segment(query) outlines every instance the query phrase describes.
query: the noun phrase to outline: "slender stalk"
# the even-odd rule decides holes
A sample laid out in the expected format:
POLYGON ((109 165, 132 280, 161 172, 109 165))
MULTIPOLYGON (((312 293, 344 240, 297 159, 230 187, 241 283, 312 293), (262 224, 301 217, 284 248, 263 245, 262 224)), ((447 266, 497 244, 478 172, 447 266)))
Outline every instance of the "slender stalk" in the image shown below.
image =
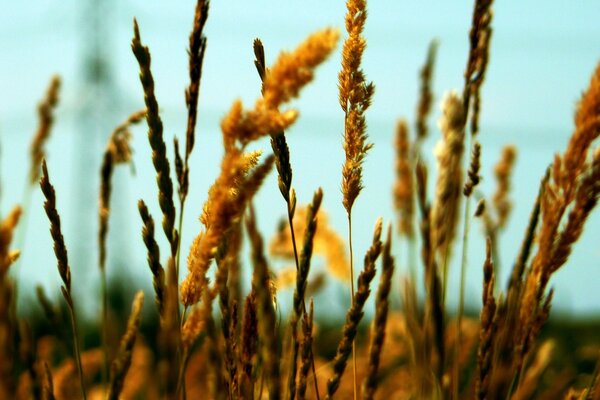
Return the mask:
POLYGON ((460 344, 462 336, 461 328, 464 311, 464 296, 467 260, 468 238, 470 227, 469 221, 470 211, 470 197, 467 197, 465 201, 465 211, 463 225, 463 242, 461 260, 460 280, 459 299, 457 321, 456 330, 457 328, 455 349, 454 368, 454 376, 453 385, 454 399, 459 399, 459 386, 460 368, 458 359, 459 357, 460 344))
MULTIPOLYGON (((351 292, 351 307, 354 307, 354 299, 355 295, 354 282, 353 257, 352 236, 352 224, 351 209, 348 213, 348 237, 349 241, 350 263, 350 270, 351 292)), ((352 340, 352 348, 353 370, 353 389, 354 400, 356 400, 358 391, 357 380, 356 350, 355 337, 352 340)))
POLYGON ((79 341, 79 335, 76 320, 75 312, 72 300, 70 293, 62 288, 63 290, 63 294, 68 304, 70 319, 73 335, 73 342, 75 357, 79 378, 82 396, 84 400, 87 400, 84 381, 83 376, 83 372, 81 360, 81 353, 79 341))

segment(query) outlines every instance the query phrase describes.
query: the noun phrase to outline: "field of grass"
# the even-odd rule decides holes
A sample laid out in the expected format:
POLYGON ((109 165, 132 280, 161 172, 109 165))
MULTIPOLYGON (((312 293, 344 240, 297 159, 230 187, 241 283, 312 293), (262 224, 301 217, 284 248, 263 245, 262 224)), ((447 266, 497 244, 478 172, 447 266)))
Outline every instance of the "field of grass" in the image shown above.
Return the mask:
POLYGON ((511 193, 511 176, 517 150, 513 145, 504 146, 494 169, 495 192, 488 196, 479 191, 482 147, 479 141, 480 92, 485 82, 493 25, 492 0, 475 0, 463 88, 445 94, 439 128, 441 139, 434 150, 437 166, 425 163, 433 98, 431 84, 435 72, 437 43, 432 41, 422 68, 414 127, 402 118, 397 123, 395 143, 394 221, 373 220, 373 228, 353 225, 353 207, 370 185, 363 178, 363 164, 372 147, 367 128, 368 110, 376 89, 361 64, 366 42, 363 32, 368 13, 365 0, 348 0, 344 29, 326 28, 311 34, 293 50, 282 52, 273 64, 267 67, 262 41, 255 39, 253 61, 263 88, 252 105, 236 100, 221 121, 223 154, 219 172, 202 207, 187 205, 196 128, 206 36, 202 33, 209 17, 209 0, 197 0, 189 43, 189 84, 185 92, 187 131, 180 139, 166 135, 155 92, 150 49, 143 43, 143 28, 134 19, 131 49, 137 63, 145 109, 133 113, 111 133, 99 170, 98 238, 99 316, 83 315, 76 296, 60 218, 61 193, 54 190, 52 163, 46 161, 45 146, 50 137, 61 90, 61 78, 55 75, 38 107, 39 124, 31 144, 28 186, 23 204, 3 213, 0 228, 0 399, 295 399, 348 398, 435 399, 600 399, 600 319, 578 320, 551 317, 553 274, 565 264, 600 196, 600 148, 593 146, 600 132, 600 63, 575 108, 574 129, 565 150, 554 157, 545 175, 539 177, 539 190, 528 221, 523 221, 523 237, 517 258, 512 261, 508 283, 497 280, 500 253, 498 241, 519 198, 511 193), (340 115, 344 122, 343 150, 346 158, 339 175, 348 228, 342 235, 330 226, 321 207, 324 191, 316 186, 310 204, 297 204, 294 183, 294 154, 289 151, 285 131, 295 123, 299 112, 288 105, 312 79, 315 69, 341 47, 342 61, 338 78, 340 115), (138 207, 153 292, 119 285, 118 278, 107 274, 113 170, 132 161, 131 126, 146 124, 159 199, 139 199, 138 207), (15 265, 19 262, 19 223, 31 205, 27 200, 40 185, 62 285, 60 302, 55 304, 40 286, 36 293, 37 303, 16 309, 15 265), (281 207, 286 216, 274 237, 266 239, 258 228, 255 197, 269 173, 276 174, 281 207), (331 319, 315 318, 315 309, 327 309, 326 300, 313 300, 327 282, 322 272, 311 273, 311 261, 318 256, 325 260, 328 274, 348 283, 347 313, 331 319), (464 295, 469 238, 482 233, 471 225, 483 226, 487 250, 483 265, 468 265, 483 270, 481 304, 466 304, 464 295), (200 208, 202 228, 188 250, 181 246, 182 223, 200 208), (353 230, 373 229, 372 243, 364 255, 353 251, 353 230), (449 293, 450 258, 460 259, 460 292, 449 293), (286 259, 294 266, 276 271, 271 267, 275 259, 286 259), (401 243, 410 251, 401 261, 393 249, 401 243), (161 215, 152 216, 146 203, 158 201, 161 215), (447 306, 449 296, 460 298, 456 312, 447 306), (401 277, 398 265, 408 263, 408 277, 401 277), (270 148, 255 151, 256 143, 270 143, 270 148), (152 302, 151 312, 144 312, 143 302, 152 302), (289 310, 279 309, 280 302, 290 302, 289 310))

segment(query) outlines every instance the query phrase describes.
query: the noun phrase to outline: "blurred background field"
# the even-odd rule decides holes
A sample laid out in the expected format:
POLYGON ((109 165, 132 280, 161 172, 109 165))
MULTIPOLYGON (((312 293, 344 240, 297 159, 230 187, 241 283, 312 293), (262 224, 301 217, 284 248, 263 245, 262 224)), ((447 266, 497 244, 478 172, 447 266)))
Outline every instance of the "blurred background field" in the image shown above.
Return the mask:
MULTIPOLYGON (((97 204, 101 155, 113 126, 144 105, 137 65, 130 49, 133 16, 137 18, 153 58, 153 70, 167 138, 184 135, 186 115, 183 91, 187 83, 187 39, 192 24, 194 1, 66 1, 60 2, 6 3, 0 16, 0 168, 2 213, 22 200, 27 173, 29 144, 37 123, 35 108, 53 72, 63 77, 63 88, 47 153, 71 259, 75 294, 90 312, 97 310, 97 204)), ((540 178, 555 152, 563 148, 572 130, 572 110, 599 57, 600 5, 596 0, 567 3, 556 0, 539 5, 533 2, 498 2, 495 7, 491 60, 483 91, 480 141, 483 147, 483 182, 480 189, 487 195, 494 190, 492 168, 504 143, 515 143, 519 152, 513 180, 514 209, 511 220, 500 240, 502 272, 506 273, 518 249, 540 178)), ((381 215, 386 223, 395 220, 391 194, 393 179, 393 133, 397 117, 413 118, 418 88, 417 76, 431 38, 441 41, 434 75, 435 109, 426 155, 433 161, 432 149, 439 135, 433 123, 439 116, 439 103, 445 91, 462 87, 472 2, 407 1, 371 1, 366 29, 368 44, 363 63, 368 79, 376 83, 375 101, 367 113, 368 133, 375 146, 367 158, 364 173, 365 189, 355 207, 355 254, 363 254, 369 244, 374 220, 381 215)), ((291 49, 308 33, 327 25, 343 28, 344 2, 274 2, 263 0, 250 3, 236 0, 212 3, 206 33, 208 40, 200 97, 196 149, 191 159, 191 189, 183 232, 183 253, 200 229, 198 217, 208 188, 217 174, 221 153, 220 120, 234 99, 240 97, 249 105, 260 94, 260 84, 253 63, 252 40, 259 36, 265 45, 268 64, 283 49, 291 49)), ((346 214, 341 206, 340 173, 344 155, 342 148, 343 116, 338 104, 337 75, 340 63, 339 48, 294 105, 302 116, 287 134, 299 203, 307 203, 316 187, 324 187, 324 208, 340 235, 346 236, 346 214)), ((145 126, 133 128, 135 175, 126 168, 117 168, 110 225, 108 275, 124 287, 151 287, 136 207, 138 198, 146 199, 154 215, 159 215, 145 126)), ((600 280, 600 224, 597 210, 592 216, 567 265, 552 280, 555 291, 553 316, 588 316, 600 313, 600 297, 597 293, 600 280)), ((30 203, 26 240, 18 270, 21 298, 33 298, 33 287, 39 282, 58 298, 58 278, 47 221, 43 213, 41 193, 36 188, 30 203)), ((278 193, 274 173, 256 198, 259 223, 266 237, 273 233, 285 211, 278 193)), ((477 222, 471 235, 466 300, 471 309, 479 308, 484 247, 477 222)), ((349 299, 346 284, 336 283, 326 291, 332 307, 317 307, 317 315, 343 315, 349 299)), ((406 271, 406 248, 398 244, 394 248, 401 271, 406 271)), ((458 288, 458 270, 454 267, 449 288, 458 288)), ((449 295, 449 307, 454 308, 458 297, 449 295)), ((269 150, 267 140, 259 146, 269 150)), ((168 138, 169 158, 173 152, 168 138)))

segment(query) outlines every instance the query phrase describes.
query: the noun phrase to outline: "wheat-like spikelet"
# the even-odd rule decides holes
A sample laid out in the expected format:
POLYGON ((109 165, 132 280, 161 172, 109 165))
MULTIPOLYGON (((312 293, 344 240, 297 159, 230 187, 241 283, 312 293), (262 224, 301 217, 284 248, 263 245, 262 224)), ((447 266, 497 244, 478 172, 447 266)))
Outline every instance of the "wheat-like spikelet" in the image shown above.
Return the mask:
POLYGON ((313 324, 314 308, 314 304, 311 298, 309 312, 303 314, 302 325, 302 337, 300 353, 301 361, 301 365, 298 374, 298 383, 296 393, 297 400, 304 400, 306 391, 308 375, 312 364, 313 324))
POLYGON ((383 246, 382 255, 382 271, 375 304, 376 309, 371 332, 371 338, 369 350, 369 360, 367 370, 367 375, 364 379, 362 389, 362 399, 372 399, 377 388, 379 364, 382 353, 385 336, 389 306, 389 293, 391 288, 394 269, 394 259, 391 253, 391 227, 388 231, 386 240, 383 246))
POLYGON ((69 265, 67 251, 61 229, 61 224, 60 217, 56 209, 56 199, 55 190, 50 182, 47 168, 46 161, 42 159, 42 176, 40 182, 41 189, 46 199, 44 207, 51 226, 50 231, 54 244, 54 250, 56 257, 59 274, 63 282, 61 289, 62 294, 66 301, 70 312, 74 346, 74 353, 78 371, 81 388, 81 393, 84 399, 86 399, 86 392, 83 377, 83 373, 80 348, 74 304, 71 294, 71 273, 69 265))
POLYGON ((138 200, 138 209, 143 223, 142 232, 142 237, 147 249, 147 259, 149 267, 153 277, 153 285, 155 293, 155 301, 160 315, 163 315, 165 291, 165 283, 164 270, 160 262, 160 251, 154 237, 154 221, 149 212, 146 205, 143 200, 138 200))
POLYGON ((314 195, 306 216, 306 228, 303 241, 303 246, 299 262, 298 272, 296 276, 296 285, 293 298, 293 313, 290 324, 291 328, 292 348, 288 379, 288 392, 291 399, 293 400, 296 394, 296 382, 297 360, 299 349, 299 344, 297 334, 297 325, 301 318, 302 313, 306 313, 305 306, 305 295, 308 277, 310 269, 313 247, 313 243, 317 229, 317 215, 322 200, 323 192, 319 188, 314 195))
POLYGON ((352 345, 356 336, 358 327, 363 315, 363 307, 370 293, 370 283, 375 274, 375 263, 381 251, 382 245, 381 239, 382 224, 382 220, 379 218, 376 224, 372 243, 364 258, 364 267, 358 278, 358 286, 352 304, 349 309, 346 316, 346 322, 343 328, 343 335, 337 349, 336 355, 332 363, 333 375, 327 382, 327 399, 332 398, 339 387, 341 379, 346 367, 347 361, 352 352, 352 345))
POLYGON ((491 249, 491 242, 489 237, 486 242, 486 257, 483 268, 484 274, 482 302, 483 306, 480 317, 481 322, 479 347, 477 353, 477 369, 478 373, 476 377, 476 395, 478 399, 486 399, 491 395, 490 388, 490 381, 492 378, 492 373, 494 354, 494 341, 496 329, 496 303, 493 292, 494 290, 494 280, 495 280, 491 249))
POLYGON ((516 149, 513 145, 508 145, 503 147, 500 159, 494 168, 494 174, 496 179, 497 185, 496 191, 492 198, 492 203, 496 211, 497 218, 496 223, 498 229, 503 228, 506 224, 512 205, 509 195, 511 184, 511 177, 516 157, 516 149))
POLYGON ((433 102, 432 83, 433 73, 438 45, 438 40, 432 40, 429 45, 426 60, 420 71, 420 87, 417 107, 415 127, 416 135, 416 140, 419 144, 428 136, 428 127, 427 120, 431 110, 431 106, 433 102))
POLYGON ((281 396, 281 389, 278 344, 278 337, 276 329, 276 318, 270 289, 269 269, 263 251, 263 241, 261 236, 256 227, 254 216, 252 209, 245 219, 247 229, 251 244, 252 254, 252 258, 254 269, 252 281, 253 290, 256 294, 257 310, 258 334, 260 335, 261 349, 260 353, 263 361, 264 376, 268 385, 269 399, 278 400, 281 396))
POLYGON ((370 105, 374 90, 374 84, 366 82, 364 72, 360 69, 363 53, 366 46, 366 41, 362 35, 367 15, 366 0, 349 0, 346 2, 347 10, 345 20, 348 37, 344 43, 342 57, 342 68, 338 76, 339 94, 340 105, 345 114, 344 146, 345 156, 345 161, 342 168, 342 183, 343 205, 349 215, 354 202, 362 189, 362 165, 366 154, 371 148, 373 144, 367 143, 366 124, 364 113, 370 105))
POLYGON ((135 296, 132 305, 132 309, 127 324, 127 328, 121 340, 118 353, 116 357, 112 362, 111 367, 109 390, 107 398, 112 400, 116 400, 120 398, 120 394, 123 388, 124 381, 131 363, 133 349, 139 328, 144 297, 144 293, 140 290, 135 296))
POLYGON ((139 76, 144 92, 144 99, 147 110, 146 117, 148 128, 148 137, 150 145, 152 149, 152 161, 157 174, 158 196, 159 203, 163 216, 162 226, 171 247, 171 255, 175 257, 177 249, 177 233, 174 226, 175 218, 175 208, 173 200, 173 184, 170 177, 170 167, 166 152, 166 148, 163 136, 163 125, 159 113, 159 107, 155 96, 154 85, 154 81, 151 70, 151 56, 148 48, 142 44, 137 22, 134 18, 134 36, 131 43, 131 47, 140 67, 140 72, 139 76))
POLYGON ((399 217, 398 228, 400 233, 405 235, 410 238, 414 238, 414 208, 415 196, 413 165, 414 161, 411 157, 411 147, 409 139, 408 125, 405 120, 399 120, 396 126, 395 146, 396 154, 395 166, 396 174, 396 180, 394 186, 394 205, 399 217))
POLYGON ((468 179, 465 183, 463 189, 463 193, 467 198, 472 194, 473 190, 479 183, 481 178, 479 174, 480 166, 481 146, 479 142, 474 142, 471 157, 469 168, 467 173, 468 179))
POLYGON ((40 166, 42 161, 45 157, 45 153, 44 146, 48 139, 53 124, 54 118, 53 112, 58 103, 61 80, 58 75, 54 75, 51 79, 44 98, 38 105, 38 115, 39 121, 36 133, 30 146, 30 151, 31 163, 29 175, 29 184, 32 185, 36 183, 40 176, 40 166))
POLYGON ((186 136, 186 146, 185 153, 186 169, 185 171, 187 176, 187 161, 193 149, 195 142, 195 131, 197 116, 197 109, 204 56, 207 43, 207 39, 203 32, 208 16, 210 0, 198 0, 196 5, 194 19, 193 27, 189 37, 189 47, 188 51, 189 57, 189 72, 190 82, 185 92, 185 96, 188 113, 186 136))
POLYGON ((203 304, 199 304, 194 306, 185 321, 181 330, 181 338, 183 351, 187 353, 191 350, 195 342, 203 331, 205 326, 203 304))

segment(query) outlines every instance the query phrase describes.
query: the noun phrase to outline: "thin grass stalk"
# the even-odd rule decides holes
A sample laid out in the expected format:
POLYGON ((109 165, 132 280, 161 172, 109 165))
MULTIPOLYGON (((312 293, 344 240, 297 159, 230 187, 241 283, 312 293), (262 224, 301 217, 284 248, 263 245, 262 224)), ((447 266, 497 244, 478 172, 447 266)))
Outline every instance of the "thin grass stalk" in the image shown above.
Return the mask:
POLYGON ((46 199, 44 206, 47 215, 51 225, 50 232, 54 242, 54 251, 57 259, 57 263, 59 274, 63 282, 61 289, 62 294, 68 306, 72 331, 74 354, 77 366, 83 400, 86 400, 86 392, 83 377, 83 372, 81 360, 81 354, 79 342, 80 340, 77 327, 75 310, 71 293, 71 272, 68 260, 67 251, 61 229, 61 224, 60 217, 56 209, 56 199, 55 190, 49 179, 46 161, 42 159, 42 177, 40 181, 40 187, 46 199))
POLYGON ((331 399, 338 389, 347 364, 348 359, 352 351, 353 344, 356 336, 359 324, 364 314, 363 309, 365 303, 370 293, 370 284, 375 274, 375 263, 381 252, 382 244, 381 240, 382 220, 379 218, 376 224, 372 243, 364 258, 364 267, 358 279, 358 287, 353 302, 346 315, 346 322, 343 328, 342 338, 338 346, 335 358, 332 363, 333 375, 327 382, 327 399, 331 399))
POLYGON ((382 272, 376 298, 375 306, 376 310, 371 333, 371 341, 369 349, 369 358, 366 377, 364 379, 362 387, 362 399, 367 400, 372 400, 379 382, 378 372, 381 354, 384 344, 389 306, 389 295, 392 283, 392 278, 394 270, 394 259, 391 253, 391 225, 388 229, 387 237, 382 249, 382 272))
POLYGON ((471 203, 471 196, 475 187, 477 186, 480 180, 479 174, 481 147, 479 143, 473 140, 472 152, 469 170, 468 171, 468 178, 463 188, 463 193, 465 197, 465 207, 464 212, 461 262, 460 277, 459 300, 456 330, 456 339, 454 359, 453 392, 454 399, 459 399, 459 381, 460 375, 459 354, 462 338, 462 322, 464 311, 464 298, 468 248, 468 243, 470 228, 470 221, 471 213, 470 209, 471 203))
POLYGON ((44 367, 45 383, 43 387, 43 399, 48 400, 55 400, 52 374, 50 368, 46 362, 44 362, 44 367))

